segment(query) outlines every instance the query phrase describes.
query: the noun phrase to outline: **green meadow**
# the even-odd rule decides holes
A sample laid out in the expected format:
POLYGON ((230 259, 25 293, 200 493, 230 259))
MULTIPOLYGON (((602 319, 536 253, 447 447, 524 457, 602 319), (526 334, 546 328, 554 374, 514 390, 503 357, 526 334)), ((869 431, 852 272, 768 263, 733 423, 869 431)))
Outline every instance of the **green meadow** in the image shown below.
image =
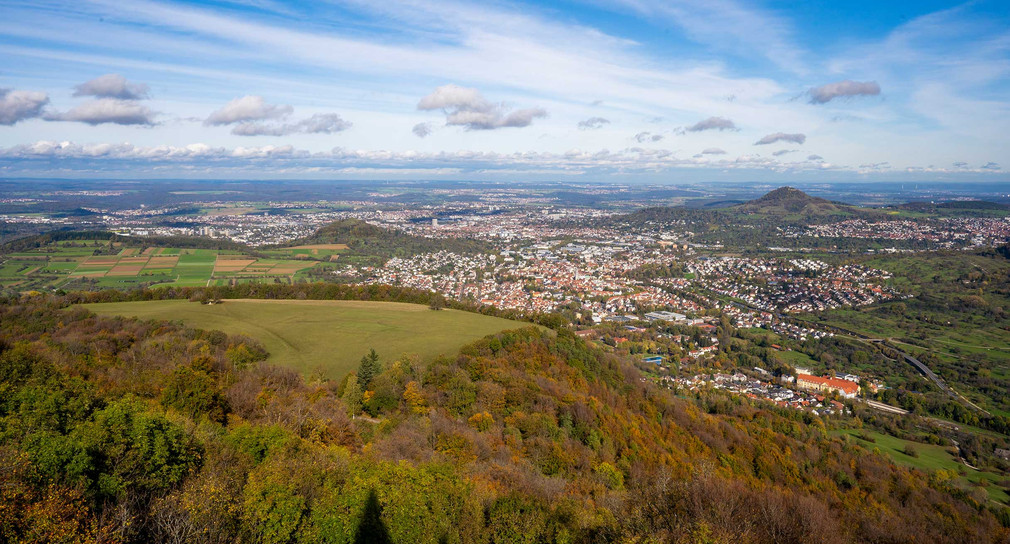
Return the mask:
POLYGON ((868 450, 876 450, 889 457, 897 464, 927 471, 942 469, 965 473, 957 479, 966 487, 982 485, 992 499, 1003 504, 1010 504, 1010 490, 999 486, 1006 481, 1004 477, 991 472, 975 470, 964 465, 949 452, 950 447, 908 441, 875 431, 855 429, 847 429, 835 432, 839 435, 846 436, 868 450), (910 445, 916 450, 917 456, 912 456, 905 453, 905 448, 910 445), (860 435, 871 437, 873 442, 862 439, 860 435))
POLYGON ((419 356, 424 362, 443 354, 452 356, 465 344, 502 330, 520 328, 530 324, 490 316, 454 310, 434 311, 423 305, 386 302, 293 300, 226 300, 220 304, 206 305, 187 301, 169 300, 84 305, 100 315, 120 315, 144 319, 177 320, 196 328, 223 331, 230 334, 245 334, 260 341, 270 353, 269 362, 292 368, 306 375, 316 373, 338 380, 356 367, 362 356, 370 349, 375 349, 385 363, 406 354, 419 356))

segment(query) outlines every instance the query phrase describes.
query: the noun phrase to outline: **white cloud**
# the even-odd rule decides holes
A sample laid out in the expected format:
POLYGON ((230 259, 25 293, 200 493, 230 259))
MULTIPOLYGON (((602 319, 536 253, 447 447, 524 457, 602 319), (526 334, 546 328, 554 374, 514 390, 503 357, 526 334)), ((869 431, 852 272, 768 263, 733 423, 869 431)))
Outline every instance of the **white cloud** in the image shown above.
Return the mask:
POLYGON ((147 107, 134 101, 104 98, 87 102, 73 108, 67 112, 47 114, 44 118, 50 121, 62 121, 79 122, 93 125, 106 124, 129 125, 155 125, 154 118, 156 114, 147 107))
POLYGON ((486 100, 477 89, 463 87, 453 84, 448 84, 437 88, 430 94, 422 98, 416 107, 421 110, 463 110, 485 112, 493 111, 495 106, 486 100))
POLYGON ((824 158, 819 155, 816 154, 812 154, 807 156, 807 160, 812 161, 819 161, 824 160, 822 159, 824 158))
MULTIPOLYGON (((367 2, 363 0, 340 0, 340 9, 358 9, 363 19, 380 22, 373 32, 351 33, 325 24, 296 27, 284 20, 255 13, 167 1, 90 0, 70 10, 47 10, 44 3, 15 3, 3 12, 2 30, 22 39, 0 45, 0 54, 27 68, 22 77, 55 80, 41 66, 68 65, 61 88, 111 70, 142 79, 166 98, 157 108, 170 110, 173 117, 205 116, 231 98, 254 93, 298 108, 310 102, 321 111, 355 112, 355 145, 368 149, 391 147, 402 151, 420 143, 405 131, 422 119, 406 110, 441 81, 482 89, 493 102, 506 101, 514 107, 542 106, 560 121, 534 121, 547 137, 534 140, 522 131, 500 131, 473 144, 473 135, 460 130, 446 131, 424 141, 424 148, 462 149, 472 146, 500 151, 562 150, 584 144, 586 137, 568 129, 587 115, 638 120, 661 115, 676 127, 714 113, 735 120, 746 132, 730 135, 701 132, 693 149, 720 144, 732 152, 780 128, 816 135, 818 146, 845 165, 889 160, 901 167, 918 162, 927 150, 938 165, 965 159, 975 168, 989 160, 1006 165, 1007 102, 1004 91, 1008 65, 1005 29, 968 6, 900 27, 883 42, 859 43, 860 36, 846 35, 845 48, 816 48, 820 51, 842 51, 847 59, 818 59, 817 72, 796 78, 761 65, 748 67, 710 48, 655 49, 652 39, 641 44, 575 23, 561 11, 514 3, 465 3, 452 0, 367 2), (877 82, 888 91, 886 99, 864 100, 863 126, 825 124, 842 98, 816 108, 786 99, 797 91, 846 79, 877 82), (60 11, 61 27, 51 27, 46 11, 60 11), (221 96, 220 102, 198 103, 195 96, 221 96), (585 109, 594 100, 605 100, 605 108, 585 109), (391 13, 395 18, 375 18, 374 12, 391 13), (180 49, 159 47, 175 40, 180 49)), ((702 0, 626 0, 625 5, 642 4, 645 16, 663 15, 678 25, 696 22, 685 36, 739 51, 743 39, 758 54, 774 57, 773 49, 757 49, 771 43, 792 47, 786 11, 763 10, 747 0, 698 5, 702 0), (723 4, 730 6, 724 20, 745 23, 744 28, 761 27, 760 18, 738 18, 740 5, 783 23, 768 30, 727 37, 730 25, 704 37, 705 26, 714 27, 723 4)), ((200 126, 175 124, 129 137, 151 144, 212 138, 215 145, 239 145, 226 129, 203 137, 200 126)), ((594 144, 619 149, 636 143, 609 129, 592 135, 594 144)), ((55 124, 45 127, 29 126, 32 138, 64 139, 64 127, 55 124)), ((323 137, 309 144, 316 151, 328 144, 323 137)), ((284 119, 260 124, 271 126, 294 121, 284 119)), ((12 132, 4 144, 22 141, 12 132)), ((439 127, 444 118, 429 114, 439 127)))
POLYGON ((591 117, 587 119, 579 122, 577 126, 581 130, 590 130, 602 128, 605 125, 610 123, 610 120, 600 117, 591 117))
POLYGON ((774 152, 773 151, 772 155, 778 157, 776 156, 780 156, 798 151, 796 150, 778 150, 774 152))
POLYGON ((203 123, 208 126, 225 125, 235 123, 284 118, 294 112, 291 105, 278 105, 268 104, 262 96, 248 95, 233 100, 220 109, 213 112, 203 123))
POLYGON ((343 131, 352 127, 353 123, 343 119, 337 114, 329 113, 331 114, 315 114, 308 118, 297 123, 300 132, 311 134, 330 134, 343 131))
POLYGON ((811 104, 824 104, 836 98, 844 97, 846 98, 858 96, 875 96, 880 94, 881 90, 879 85, 876 81, 862 82, 847 80, 841 81, 820 86, 821 87, 811 88, 808 92, 811 104))
POLYGON ((986 170, 994 170, 992 171, 1000 170, 1001 168, 999 164, 990 161, 980 167, 981 169, 986 170))
POLYGON ((433 132, 433 128, 431 123, 419 123, 414 125, 412 129, 413 134, 420 138, 425 138, 433 132))
POLYGON ((649 132, 645 131, 637 133, 634 137, 637 142, 641 143, 654 142, 662 141, 665 137, 661 134, 656 134, 649 132))
POLYGON ((860 164, 858 168, 861 171, 865 171, 884 170, 892 168, 888 160, 883 162, 860 164))
POLYGON ((334 113, 318 113, 306 119, 297 122, 298 131, 308 134, 331 134, 334 132, 342 132, 355 124, 343 119, 338 115, 334 113))
POLYGON ((266 146, 245 148, 247 147, 237 147, 230 152, 228 156, 241 159, 260 159, 273 158, 294 159, 306 157, 306 153, 297 151, 294 147, 289 145, 279 146, 271 146, 266 146))
MULTIPOLYGON (((215 44, 205 48, 208 65, 234 66, 251 58, 259 66, 322 68, 329 73, 347 74, 345 92, 356 91, 354 84, 378 76, 406 82, 436 79, 465 82, 470 86, 511 89, 515 93, 563 103, 584 105, 598 99, 644 117, 672 114, 672 110, 705 111, 726 105, 722 97, 733 93, 739 106, 768 109, 758 117, 780 118, 781 105, 766 107, 762 102, 784 90, 769 78, 734 78, 718 63, 700 63, 679 59, 659 64, 632 41, 609 35, 594 28, 549 19, 546 11, 513 8, 502 4, 469 4, 451 0, 368 2, 350 0, 360 10, 381 14, 385 21, 397 21, 395 28, 406 40, 388 41, 383 36, 365 37, 327 31, 321 26, 312 32, 209 9, 137 0, 125 3, 108 0, 94 0, 82 8, 86 14, 120 21, 117 30, 127 30, 137 23, 150 26, 150 33, 184 42, 189 46, 215 44)), ((220 72, 213 85, 233 81, 220 72)), ((89 24, 88 17, 81 17, 80 24, 89 24)), ((525 116, 517 115, 512 121, 519 122, 525 116)))
MULTIPOLYGON (((903 123, 917 122, 917 137, 931 139, 935 147, 930 151, 936 156, 952 160, 970 155, 1003 152, 1010 148, 1005 144, 1006 127, 1010 125, 1010 104, 1006 99, 1006 83, 1010 77, 1010 58, 1007 54, 1009 39, 1004 9, 1002 20, 990 9, 999 3, 962 2, 952 7, 913 18, 891 30, 885 38, 848 48, 845 56, 832 61, 828 68, 835 73, 871 74, 887 88, 890 105, 902 107, 903 123)), ((921 154, 922 146, 916 146, 909 153, 921 154)), ((910 132, 906 130, 895 138, 904 138, 910 132)))
POLYGON ((353 123, 343 119, 337 114, 316 114, 308 118, 292 124, 271 125, 262 123, 250 122, 239 123, 231 130, 232 134, 243 136, 258 136, 262 135, 281 136, 296 134, 330 134, 343 131, 352 127, 353 123))
POLYGON ((112 98, 124 100, 136 100, 148 97, 149 88, 146 84, 128 82, 125 77, 118 74, 107 74, 75 86, 74 96, 91 96, 99 98, 112 98))
POLYGON ((779 132, 777 133, 769 134, 763 137, 753 145, 766 145, 782 141, 800 144, 804 143, 806 139, 806 135, 801 133, 793 134, 788 134, 779 132))
POLYGON ((726 154, 726 151, 720 148, 716 148, 708 148, 704 149, 701 153, 703 155, 719 155, 726 154))
MULTIPOLYGON (((373 150, 353 150, 339 147, 323 152, 313 152, 295 148, 291 145, 229 148, 198 144, 183 146, 135 146, 131 144, 80 144, 72 142, 39 141, 0 149, 0 167, 7 171, 30 171, 34 168, 58 168, 64 171, 91 169, 106 171, 123 168, 145 170, 169 168, 178 172, 199 169, 208 173, 247 169, 259 175, 296 172, 336 172, 352 168, 371 171, 410 172, 452 169, 461 172, 530 172, 563 174, 596 173, 654 173, 684 169, 748 170, 774 172, 814 172, 823 171, 878 172, 890 170, 889 163, 865 164, 852 168, 807 160, 787 163, 754 155, 726 159, 705 157, 681 158, 668 149, 631 148, 618 151, 601 150, 597 151, 572 150, 562 153, 536 152, 499 153, 476 151, 432 152, 373 150)), ((968 172, 998 176, 998 165, 991 163, 968 172)), ((952 172, 956 170, 911 167, 913 171, 952 172)))
POLYGON ((266 135, 273 136, 280 136, 289 135, 293 133, 288 127, 291 125, 268 125, 260 123, 248 122, 236 124, 232 129, 230 133, 240 136, 262 136, 266 135))
POLYGON ((44 108, 49 102, 48 96, 45 92, 0 89, 0 125, 13 125, 21 121, 41 116, 44 108))
POLYGON ((721 131, 728 130, 737 130, 737 128, 732 120, 719 117, 709 117, 709 118, 702 120, 687 128, 685 130, 689 132, 697 132, 711 130, 717 130, 721 131))
POLYGON ((489 130, 510 127, 525 127, 530 125, 535 118, 547 117, 547 112, 541 108, 530 108, 511 111, 503 104, 494 104, 486 100, 477 89, 461 87, 451 83, 437 88, 418 102, 417 108, 424 111, 441 110, 446 116, 446 125, 462 126, 469 130, 489 130))

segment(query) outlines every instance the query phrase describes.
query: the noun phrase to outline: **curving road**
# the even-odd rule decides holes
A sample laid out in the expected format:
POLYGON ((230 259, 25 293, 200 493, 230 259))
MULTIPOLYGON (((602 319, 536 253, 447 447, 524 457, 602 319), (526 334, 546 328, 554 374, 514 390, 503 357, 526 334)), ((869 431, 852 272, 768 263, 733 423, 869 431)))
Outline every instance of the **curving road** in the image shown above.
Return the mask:
MULTIPOLYGON (((976 405, 946 384, 944 380, 936 374, 926 365, 914 357, 889 343, 888 339, 873 337, 837 326, 811 322, 785 314, 774 312, 773 315, 777 318, 784 321, 790 321, 796 324, 813 328, 819 328, 852 337, 856 339, 882 345, 898 353, 905 361, 913 366, 921 373, 933 382, 942 391, 950 396, 987 415, 991 415, 989 412, 976 405)), ((738 300, 732 302, 743 307, 761 311, 768 311, 738 300)))

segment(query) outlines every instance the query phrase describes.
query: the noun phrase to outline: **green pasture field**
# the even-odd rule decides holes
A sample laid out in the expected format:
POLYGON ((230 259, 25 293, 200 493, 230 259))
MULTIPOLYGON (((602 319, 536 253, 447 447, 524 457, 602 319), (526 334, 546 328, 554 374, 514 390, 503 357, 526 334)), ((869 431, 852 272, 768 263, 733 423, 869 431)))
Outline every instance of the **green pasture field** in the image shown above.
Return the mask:
POLYGON ((991 472, 975 470, 967 467, 948 452, 949 447, 919 443, 901 439, 875 431, 855 429, 846 429, 834 432, 840 436, 846 435, 863 447, 871 451, 875 448, 892 459, 897 464, 927 471, 941 469, 957 471, 966 470, 966 474, 957 479, 964 485, 977 485, 981 482, 988 482, 985 488, 991 499, 1006 505, 1010 503, 1010 490, 1000 487, 999 483, 1007 478, 991 472), (918 453, 917 457, 907 455, 904 451, 907 445, 911 445, 918 453), (872 437, 874 441, 870 442, 858 437, 861 433, 872 437))
POLYGON ((894 275, 892 282, 899 287, 906 285, 914 285, 935 277, 944 282, 954 281, 963 273, 976 270, 994 274, 1006 273, 1010 266, 1010 261, 1003 259, 994 259, 972 254, 941 254, 916 253, 905 255, 883 255, 877 256, 862 263, 867 266, 888 271, 894 275))
POLYGON ((44 267, 45 270, 51 271, 54 273, 67 273, 76 269, 81 265, 78 261, 66 261, 62 262, 58 261, 49 261, 44 267))
POLYGON ((220 304, 208 305, 185 301, 174 300, 116 303, 90 304, 84 306, 101 315, 115 315, 162 320, 179 320, 191 327, 247 335, 260 341, 270 353, 269 362, 294 369, 306 375, 317 373, 337 380, 357 367, 362 356, 374 347, 386 364, 405 354, 419 356, 422 361, 429 361, 441 354, 452 356, 462 346, 489 334, 531 325, 526 323, 457 310, 434 311, 423 305, 387 302, 291 300, 226 300, 220 304))
POLYGON ((775 351, 772 356, 776 359, 787 364, 792 367, 816 368, 820 368, 822 365, 803 352, 797 351, 775 351))

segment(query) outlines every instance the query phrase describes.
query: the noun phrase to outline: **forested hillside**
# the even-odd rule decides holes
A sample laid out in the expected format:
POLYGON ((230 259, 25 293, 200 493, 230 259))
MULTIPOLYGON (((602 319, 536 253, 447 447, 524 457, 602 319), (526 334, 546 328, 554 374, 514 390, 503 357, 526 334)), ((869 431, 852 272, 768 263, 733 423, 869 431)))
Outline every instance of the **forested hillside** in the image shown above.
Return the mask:
MULTIPOLYGON (((647 207, 626 215, 615 215, 598 220, 598 225, 632 232, 642 229, 657 229, 691 233, 684 238, 696 243, 723 245, 749 252, 759 247, 814 248, 863 252, 870 247, 878 247, 882 240, 870 240, 841 237, 811 237, 805 231, 807 226, 834 223, 848 219, 881 220, 889 217, 887 213, 879 209, 858 207, 811 196, 795 188, 781 187, 756 199, 730 206, 717 208, 663 207, 647 207)), ((916 241, 885 239, 890 247, 924 249, 929 245, 916 241)))
POLYGON ((210 238, 194 236, 129 236, 121 235, 108 231, 88 231, 56 230, 43 234, 16 239, 0 245, 0 253, 16 252, 44 248, 56 242, 71 241, 90 242, 98 248, 97 240, 111 248, 111 244, 115 243, 135 247, 157 247, 162 246, 184 248, 211 249, 240 251, 251 254, 257 254, 256 250, 248 245, 225 239, 210 238))
POLYGON ((642 380, 639 372, 562 329, 556 333, 529 328, 489 337, 424 367, 409 357, 392 360, 377 346, 377 357, 364 356, 360 370, 339 384, 262 365, 263 352, 255 340, 184 328, 180 325, 97 317, 60 299, 26 296, 0 304, 0 520, 0 541, 22 542, 1003 542, 1008 538, 1006 514, 975 494, 958 490, 942 470, 929 476, 897 466, 854 443, 831 437, 818 417, 720 397, 682 401, 642 380))
POLYGON ((340 254, 342 259, 383 261, 391 257, 405 257, 420 253, 444 250, 463 253, 472 252, 485 252, 490 249, 487 245, 477 240, 461 238, 426 238, 376 226, 358 219, 349 218, 336 221, 320 228, 312 236, 292 242, 287 245, 294 246, 305 244, 346 244, 350 249, 340 254))
POLYGON ((860 212, 859 210, 847 205, 833 203, 825 199, 811 196, 795 188, 785 186, 774 190, 758 198, 733 208, 733 211, 766 215, 785 216, 797 214, 805 217, 843 215, 860 212))

